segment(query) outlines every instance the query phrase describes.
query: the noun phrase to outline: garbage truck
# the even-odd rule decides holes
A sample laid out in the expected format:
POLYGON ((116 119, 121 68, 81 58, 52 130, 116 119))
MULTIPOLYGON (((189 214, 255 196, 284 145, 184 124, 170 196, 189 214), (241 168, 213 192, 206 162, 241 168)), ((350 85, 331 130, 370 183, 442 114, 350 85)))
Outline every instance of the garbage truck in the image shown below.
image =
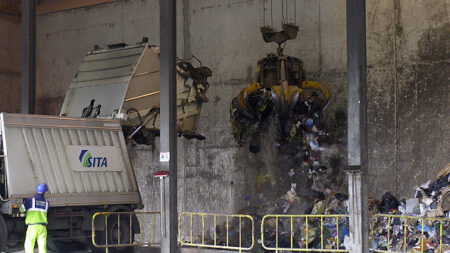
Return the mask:
MULTIPOLYGON (((57 116, 0 113, 0 251, 4 253, 8 244, 11 246, 20 242, 24 237, 25 226, 24 222, 25 216, 19 209, 24 200, 33 196, 38 183, 43 182, 48 184, 49 190, 46 195, 50 205, 48 216, 49 245, 57 248, 61 241, 74 240, 90 243, 91 218, 94 213, 101 211, 130 211, 142 207, 142 203, 133 169, 126 146, 121 125, 119 120, 105 119, 73 118, 57 116)), ((117 219, 113 219, 108 225, 109 239, 114 236, 117 219)), ((131 233, 140 233, 138 220, 134 219, 131 233)), ((105 231, 105 224, 96 224, 96 230, 105 231)), ((125 222, 121 226, 130 226, 125 222)))
MULTIPOLYGON (((93 214, 100 211, 118 212, 123 211, 130 211, 143 207, 132 165, 127 150, 127 143, 138 144, 153 144, 155 136, 159 136, 160 120, 159 106, 160 102, 160 67, 159 48, 148 43, 148 39, 143 37, 143 41, 131 46, 123 43, 109 45, 105 49, 97 46, 86 54, 68 89, 59 116, 14 114, 0 113, 0 252, 5 251, 8 244, 13 245, 23 240, 25 231, 24 216, 19 209, 24 200, 34 195, 37 184, 46 182, 50 188, 46 196, 50 202, 48 231, 50 238, 48 246, 57 248, 60 241, 74 240, 90 243, 91 219, 93 214)), ((177 60, 177 120, 178 134, 187 138, 205 139, 196 131, 202 104, 208 102, 206 91, 209 86, 207 78, 211 76, 211 70, 201 64, 200 60, 192 56, 200 65, 196 67, 188 60, 177 60)), ((107 224, 101 219, 96 219, 95 228, 98 238, 108 238, 110 242, 117 238, 117 219, 108 220, 107 224)), ((140 233, 138 219, 133 217, 130 230, 128 222, 121 222, 120 231, 130 231, 131 236, 140 233)))

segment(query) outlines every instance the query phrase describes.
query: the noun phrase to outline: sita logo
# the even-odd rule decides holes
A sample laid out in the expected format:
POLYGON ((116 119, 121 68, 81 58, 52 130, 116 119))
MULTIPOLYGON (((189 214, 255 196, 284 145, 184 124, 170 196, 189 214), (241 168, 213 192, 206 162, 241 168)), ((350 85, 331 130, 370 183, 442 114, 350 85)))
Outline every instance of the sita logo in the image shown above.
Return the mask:
POLYGON ((89 151, 87 150, 82 150, 79 157, 80 162, 82 162, 82 166, 86 168, 97 167, 107 167, 107 158, 105 157, 93 157, 89 151))

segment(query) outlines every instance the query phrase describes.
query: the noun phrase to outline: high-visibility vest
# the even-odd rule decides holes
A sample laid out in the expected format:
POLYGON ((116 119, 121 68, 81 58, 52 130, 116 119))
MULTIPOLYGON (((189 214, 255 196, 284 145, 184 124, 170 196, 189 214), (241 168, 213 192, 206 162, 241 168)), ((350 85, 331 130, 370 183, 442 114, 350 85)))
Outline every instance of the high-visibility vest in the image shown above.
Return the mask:
POLYGON ((25 223, 28 225, 34 225, 38 224, 45 225, 48 223, 47 218, 47 213, 49 208, 49 204, 48 201, 41 195, 39 194, 34 197, 26 200, 22 205, 20 208, 21 213, 22 212, 27 212, 25 223))

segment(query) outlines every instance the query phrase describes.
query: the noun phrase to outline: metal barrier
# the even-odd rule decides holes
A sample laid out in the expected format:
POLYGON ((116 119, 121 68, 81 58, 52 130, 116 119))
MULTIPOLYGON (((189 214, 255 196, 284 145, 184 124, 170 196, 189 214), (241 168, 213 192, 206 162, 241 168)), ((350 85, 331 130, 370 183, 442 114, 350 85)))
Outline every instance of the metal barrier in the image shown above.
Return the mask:
POLYGON ((321 252, 348 252, 348 250, 340 249, 339 226, 340 220, 348 220, 349 215, 277 215, 268 215, 264 216, 261 222, 261 243, 263 248, 267 250, 273 250, 277 252, 281 250, 294 251, 321 252), (324 219, 329 220, 335 220, 336 230, 336 248, 332 249, 324 248, 324 219), (313 233, 310 229, 310 222, 317 223, 320 218, 320 248, 310 248, 308 244, 310 243, 310 233, 313 233), (288 236, 290 241, 290 245, 280 245, 279 239, 280 239, 279 223, 280 219, 288 219, 290 228, 288 236), (265 239, 266 228, 265 224, 268 219, 275 219, 275 231, 271 230, 267 230, 275 236, 275 245, 271 246, 267 245, 265 239), (300 236, 297 241, 301 241, 301 227, 305 224, 304 234, 305 232, 305 239, 303 245, 295 244, 294 241, 294 237, 300 236), (301 224, 294 223, 294 220, 301 220, 304 219, 306 223, 299 223, 301 224), (294 232, 296 227, 300 232, 296 235, 294 232))
POLYGON ((419 229, 421 239, 420 246, 420 251, 423 253, 424 251, 424 237, 425 229, 424 223, 429 220, 431 223, 438 222, 440 223, 439 234, 439 252, 443 253, 443 222, 450 222, 450 218, 424 218, 413 216, 390 215, 386 214, 378 214, 373 216, 373 220, 371 225, 371 238, 372 252, 409 252, 407 248, 408 244, 407 245, 408 232, 414 236, 414 231, 409 231, 407 228, 408 224, 407 223, 408 220, 415 220, 420 222, 421 229, 419 229), (374 223, 380 218, 387 219, 387 250, 373 249, 374 242, 374 232, 376 228, 374 223), (400 219, 400 222, 403 223, 403 243, 402 247, 403 251, 390 251, 390 243, 392 238, 391 229, 391 224, 396 219, 400 219))
POLYGON ((237 214, 233 215, 201 213, 184 212, 179 215, 179 227, 178 238, 180 246, 189 246, 207 248, 223 249, 244 251, 252 249, 255 241, 254 236, 254 220, 252 216, 248 215, 237 214), (247 232, 244 236, 244 238, 252 237, 250 245, 244 245, 242 231, 247 232), (194 232, 196 228, 201 229, 201 237, 199 238, 194 232), (209 227, 206 225, 210 225, 209 237, 207 237, 205 227, 209 227), (189 230, 185 234, 184 225, 188 223, 189 230), (196 222, 202 223, 195 226, 196 222), (221 225, 220 221, 225 223, 221 225), (251 227, 251 235, 249 232, 251 227), (219 228, 222 227, 223 231, 219 228), (217 233, 223 233, 221 235, 217 233))
POLYGON ((96 247, 101 248, 105 248, 107 253, 109 248, 140 246, 154 246, 158 244, 156 235, 160 235, 156 232, 161 227, 156 225, 160 220, 156 217, 161 213, 157 212, 96 212, 92 218, 92 244, 96 247), (151 241, 146 241, 145 230, 140 224, 149 224, 145 219, 151 216, 152 220, 151 222, 153 230, 151 241), (135 231, 140 231, 140 240, 136 240, 135 235, 135 231), (100 218, 96 220, 96 218, 102 216, 105 218, 100 218))

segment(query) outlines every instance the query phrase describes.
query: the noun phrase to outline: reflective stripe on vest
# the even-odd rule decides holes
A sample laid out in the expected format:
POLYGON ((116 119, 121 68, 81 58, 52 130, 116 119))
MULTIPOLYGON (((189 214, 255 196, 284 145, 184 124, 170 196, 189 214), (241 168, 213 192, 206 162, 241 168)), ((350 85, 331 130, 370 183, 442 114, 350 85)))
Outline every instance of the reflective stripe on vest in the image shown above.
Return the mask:
POLYGON ((47 212, 49 208, 49 202, 46 200, 36 200, 35 197, 31 199, 31 204, 30 208, 28 208, 26 217, 25 222, 27 225, 40 224, 44 225, 48 223, 47 216, 47 212))
MULTIPOLYGON (((36 201, 34 196, 32 199, 32 204, 31 208, 30 208, 26 211, 31 211, 46 212, 48 211, 48 201, 45 201, 45 209, 39 208, 36 207, 36 201)), ((40 202, 42 202, 41 200, 40 202)))

